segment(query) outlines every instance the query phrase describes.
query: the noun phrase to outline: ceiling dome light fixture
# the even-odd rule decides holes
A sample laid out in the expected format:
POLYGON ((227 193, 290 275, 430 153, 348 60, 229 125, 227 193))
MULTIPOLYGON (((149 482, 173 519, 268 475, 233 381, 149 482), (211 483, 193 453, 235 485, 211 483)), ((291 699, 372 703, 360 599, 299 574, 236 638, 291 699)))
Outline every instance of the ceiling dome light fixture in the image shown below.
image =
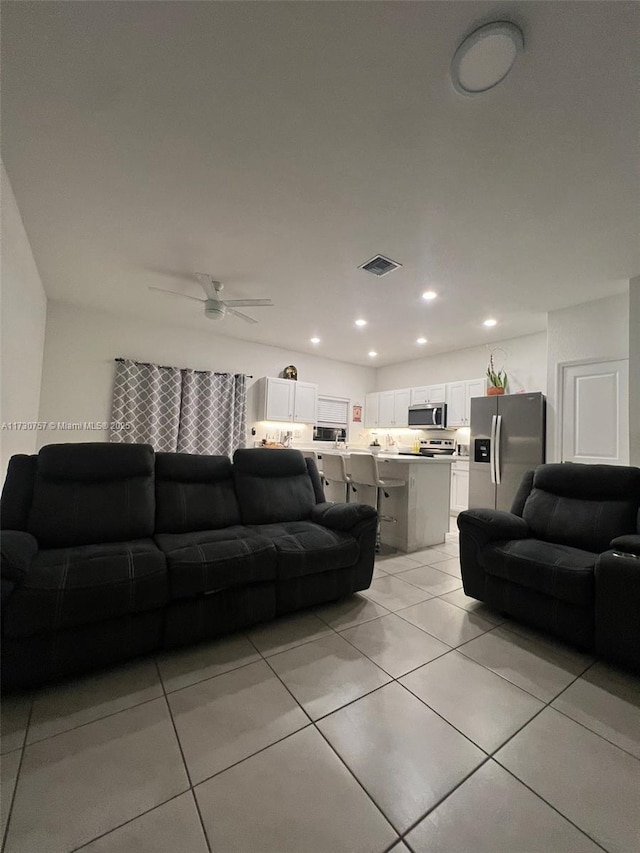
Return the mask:
POLYGON ((369 351, 368 356, 372 358, 376 357, 377 356, 377 352, 372 350, 373 351, 369 351))
POLYGON ((313 344, 319 344, 320 342, 320 338, 318 337, 312 337, 309 341, 313 344))
POLYGON ((437 293, 436 292, 432 290, 427 290, 429 291, 425 291, 422 295, 422 298, 427 301, 433 300, 437 297, 437 293))
POLYGON ((419 337, 416 341, 416 343, 422 345, 427 343, 427 339, 424 337, 419 337))
POLYGON ((483 320, 483 325, 487 327, 492 327, 496 325, 497 324, 497 320, 493 318, 489 318, 484 321, 483 320))
POLYGON ((367 325, 367 321, 364 319, 356 319, 355 321, 355 325, 361 327, 363 327, 367 325))
POLYGON ((471 95, 490 90, 502 81, 510 71, 517 56, 524 49, 524 38, 521 30, 515 24, 504 21, 497 21, 481 26, 464 39, 454 54, 450 70, 453 86, 460 94, 471 95))

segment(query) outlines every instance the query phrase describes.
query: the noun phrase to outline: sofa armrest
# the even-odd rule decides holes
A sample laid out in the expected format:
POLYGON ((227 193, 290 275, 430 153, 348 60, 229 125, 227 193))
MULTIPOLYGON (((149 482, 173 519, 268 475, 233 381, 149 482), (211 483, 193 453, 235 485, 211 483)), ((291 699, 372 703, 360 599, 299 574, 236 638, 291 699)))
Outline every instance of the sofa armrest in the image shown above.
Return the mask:
POLYGON ((377 518, 376 509, 366 504, 356 503, 338 503, 324 502, 313 507, 311 515, 311 521, 333 530, 344 531, 350 531, 362 521, 377 518))
POLYGON ((38 551, 38 542, 31 534, 21 531, 6 530, 0 533, 1 573, 2 579, 19 586, 26 576, 32 563, 33 559, 38 551))
MULTIPOLYGON (((595 625, 596 651, 604 657, 640 671, 640 554, 624 553, 617 549, 604 552, 599 556, 595 566, 595 625)), ((618 538, 625 539, 640 538, 630 536, 618 538)))
POLYGON ((615 551, 640 556, 640 535, 634 534, 629 534, 614 538, 610 543, 609 548, 615 551))
POLYGON ((484 508, 461 511, 457 519, 458 527, 461 533, 469 535, 478 545, 483 546, 493 541, 502 541, 528 538, 531 534, 529 526, 520 516, 504 511, 484 508))

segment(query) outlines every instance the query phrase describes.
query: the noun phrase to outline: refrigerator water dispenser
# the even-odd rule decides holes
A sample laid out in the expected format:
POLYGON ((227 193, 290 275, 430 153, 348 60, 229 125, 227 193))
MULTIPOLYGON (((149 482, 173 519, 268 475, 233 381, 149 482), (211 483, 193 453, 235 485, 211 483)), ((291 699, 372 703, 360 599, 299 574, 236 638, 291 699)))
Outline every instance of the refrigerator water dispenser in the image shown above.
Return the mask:
POLYGON ((491 441, 487 438, 477 438, 474 442, 474 462, 482 462, 489 463, 490 459, 490 451, 491 441))

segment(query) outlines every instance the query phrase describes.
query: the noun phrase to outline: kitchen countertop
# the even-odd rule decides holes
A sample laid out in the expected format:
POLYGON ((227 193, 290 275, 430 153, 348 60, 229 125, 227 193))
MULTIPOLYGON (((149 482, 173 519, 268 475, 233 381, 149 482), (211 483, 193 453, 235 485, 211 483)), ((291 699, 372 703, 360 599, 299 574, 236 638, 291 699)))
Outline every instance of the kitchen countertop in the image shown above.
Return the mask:
MULTIPOLYGON (((446 455, 432 457, 413 455, 403 455, 391 452, 382 451, 375 456, 380 461, 391 461, 395 463, 412 464, 451 464, 461 458, 454 455, 446 455)), ((319 455, 339 455, 347 457, 352 454, 366 454, 371 452, 366 449, 340 450, 331 447, 330 449, 319 451, 319 455)))

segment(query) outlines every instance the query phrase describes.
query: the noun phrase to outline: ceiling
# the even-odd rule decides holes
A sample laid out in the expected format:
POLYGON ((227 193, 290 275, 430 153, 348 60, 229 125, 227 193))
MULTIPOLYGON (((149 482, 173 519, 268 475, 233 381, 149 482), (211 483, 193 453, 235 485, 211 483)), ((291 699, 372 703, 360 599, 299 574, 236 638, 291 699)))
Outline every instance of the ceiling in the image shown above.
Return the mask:
POLYGON ((547 311, 619 292, 640 269, 639 229, 637 49, 640 6, 624 2, 187 2, 11 2, 2 6, 2 153, 46 292, 51 298, 357 363, 378 366, 543 330, 547 311), (466 33, 493 19, 511 19, 523 29, 526 46, 506 80, 488 93, 467 98, 454 92, 448 73, 453 53, 466 33), (209 272, 226 285, 226 298, 272 297, 275 307, 250 309, 260 323, 253 327, 231 316, 220 323, 204 319, 197 304, 147 290, 152 285, 201 296, 195 271, 209 272), (403 268, 380 279, 357 268, 377 252, 400 262, 403 268), (431 304, 420 299, 427 287, 440 294, 431 304), (499 321, 493 330, 481 325, 488 315, 499 321), (369 320, 363 330, 353 327, 357 316, 369 320), (420 348, 414 341, 422 334, 430 341, 420 348))

